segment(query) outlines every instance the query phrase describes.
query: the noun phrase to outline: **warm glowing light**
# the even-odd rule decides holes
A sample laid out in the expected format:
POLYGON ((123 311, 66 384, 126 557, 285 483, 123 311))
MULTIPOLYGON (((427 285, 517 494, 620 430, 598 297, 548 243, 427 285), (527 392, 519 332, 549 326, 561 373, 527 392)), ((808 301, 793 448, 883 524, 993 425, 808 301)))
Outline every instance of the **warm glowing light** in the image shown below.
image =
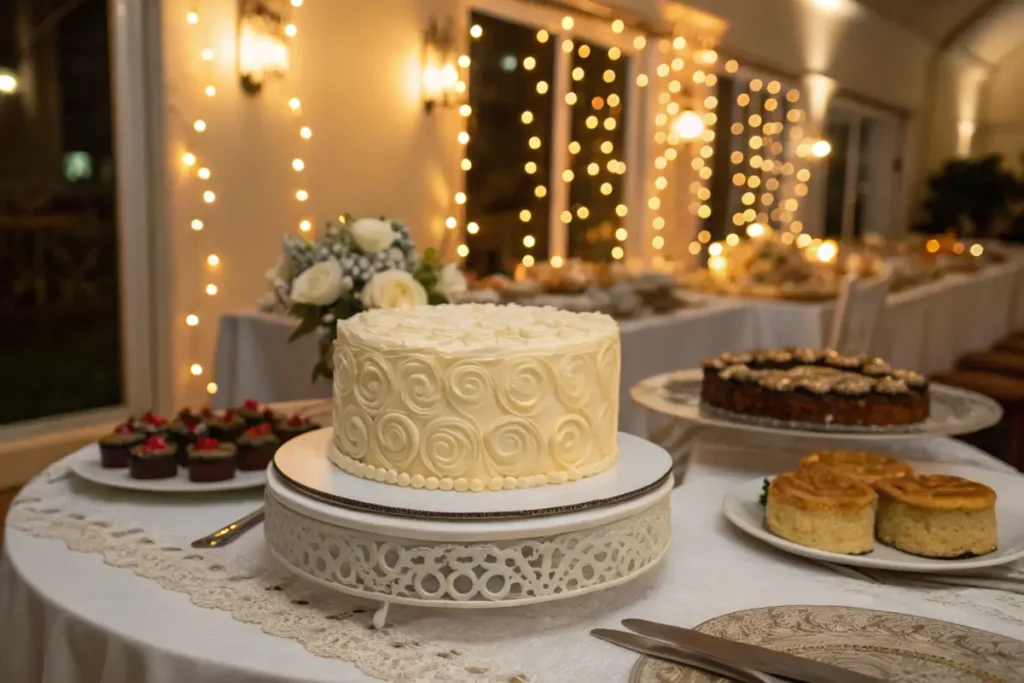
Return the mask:
POLYGON ((704 219, 709 218, 712 212, 710 207, 706 205, 701 205, 698 209, 697 214, 700 218, 704 219))
POLYGON ((206 48, 201 51, 201 56, 204 61, 210 61, 214 59, 214 51, 210 48, 206 48))
POLYGON ((731 233, 726 236, 725 243, 729 246, 734 246, 738 245, 740 240, 739 236, 735 233, 731 233))
POLYGON ((204 228, 204 224, 202 220, 198 219, 193 219, 191 222, 191 228, 195 231, 200 231, 204 228))
POLYGON ((467 55, 460 55, 457 61, 458 66, 463 69, 468 68, 471 64, 471 58, 467 55))
POLYGON ((613 70, 609 69, 604 71, 602 77, 605 83, 612 83, 615 79, 615 73, 613 70))
POLYGON ((613 186, 608 182, 603 182, 600 187, 600 193, 605 196, 610 195, 613 191, 613 186))
POLYGON ((284 32, 287 37, 294 38, 297 34, 297 29, 296 24, 290 23, 285 26, 284 32))
POLYGON ((569 169, 567 169, 562 172, 561 177, 564 182, 570 182, 575 178, 573 171, 569 169))
POLYGON ((706 167, 700 169, 698 173, 699 177, 705 180, 709 179, 712 175, 712 169, 706 166, 706 167))
POLYGON ((212 296, 217 294, 218 290, 217 286, 211 283, 206 286, 205 290, 208 295, 212 296))
POLYGON ((718 256, 722 254, 724 248, 721 243, 716 242, 712 244, 708 247, 708 251, 709 255, 714 256, 718 256))
POLYGON ((468 171, 472 169, 472 164, 471 159, 465 158, 460 161, 460 168, 464 171, 468 171))
POLYGON ((626 240, 628 236, 628 231, 622 227, 618 227, 615 232, 615 240, 622 242, 626 240))
POLYGON ((528 144, 530 148, 535 150, 540 148, 542 143, 541 144, 541 139, 537 136, 533 136, 529 139, 528 144))
POLYGON ((832 262, 838 254, 838 247, 835 241, 831 240, 825 240, 818 248, 816 254, 818 260, 824 263, 832 262))
POLYGON ((813 238, 808 234, 800 234, 796 240, 796 246, 799 248, 805 248, 812 242, 813 238))
POLYGON ((622 33, 625 28, 624 22, 620 19, 614 19, 611 24, 611 28, 614 33, 622 33))
POLYGON ((577 104, 578 98, 575 92, 568 92, 565 96, 565 100, 566 104, 571 106, 577 104))
POLYGON ((519 217, 522 222, 530 222, 532 215, 530 211, 526 209, 524 209, 519 212, 519 217))
POLYGON ((219 265, 220 261, 219 257, 215 254, 210 254, 207 258, 207 264, 212 267, 219 265))
POLYGON ((810 151, 812 155, 818 158, 822 158, 827 156, 830 154, 832 147, 828 141, 823 139, 819 139, 810 146, 810 151))
POLYGON ((617 124, 616 120, 612 117, 608 117, 603 121, 603 126, 606 130, 611 131, 615 129, 617 124))
POLYGON ((208 180, 211 176, 211 172, 207 167, 202 167, 197 170, 197 176, 204 180, 208 180))
POLYGON ((300 221, 299 225, 299 229, 304 232, 310 231, 312 227, 312 223, 307 219, 305 219, 300 221))
POLYGON ((472 107, 468 104, 464 104, 460 106, 459 111, 460 115, 464 117, 469 117, 472 113, 472 107))
POLYGON ((664 156, 667 160, 672 161, 676 159, 678 152, 673 148, 669 148, 664 151, 664 156))
POLYGON ((546 43, 549 38, 549 33, 545 30, 542 29, 537 32, 536 36, 536 40, 540 43, 546 43))
POLYGON ((196 156, 191 153, 185 153, 182 157, 182 161, 184 165, 189 166, 193 166, 196 162, 196 156))
POLYGON ((704 124, 701 116, 691 110, 686 110, 680 116, 676 118, 672 125, 673 132, 682 140, 693 140, 700 136, 704 129, 704 124))
POLYGON ((974 244, 970 247, 969 252, 973 257, 980 257, 984 253, 984 249, 983 245, 979 244, 974 244))
POLYGON ((536 91, 540 94, 547 94, 549 87, 547 82, 542 80, 537 82, 536 87, 536 91))
POLYGON ((647 86, 648 82, 648 78, 646 74, 639 74, 636 79, 636 83, 638 87, 643 87, 647 86))
POLYGON ((527 267, 532 267, 535 263, 535 259, 532 255, 526 254, 528 255, 523 256, 522 261, 523 265, 527 267))
POLYGON ((469 33, 472 38, 477 39, 481 37, 483 33, 482 27, 477 24, 471 26, 469 33))
POLYGON ((926 243, 926 250, 930 253, 935 253, 939 251, 940 247, 940 243, 935 239, 929 239, 926 243))
POLYGON ((660 198, 656 197, 651 197, 648 201, 648 207, 653 210, 659 210, 661 203, 660 198))
POLYGON ((609 48, 607 53, 609 60, 613 61, 618 60, 621 56, 621 50, 617 47, 613 46, 609 48))
POLYGON ((303 126, 300 130, 300 136, 304 139, 311 139, 312 135, 311 129, 307 126, 303 126))
POLYGON ((746 232, 749 237, 753 238, 762 237, 765 233, 765 227, 758 223, 752 223, 747 227, 746 232))
POLYGON ((546 197, 546 187, 542 185, 539 185, 535 187, 534 193, 536 197, 541 198, 546 197))
POLYGON ((627 206, 623 204, 618 204, 615 209, 616 216, 622 217, 626 216, 628 212, 627 206))
POLYGON ((309 196, 308 191, 299 189, 301 190, 296 191, 295 196, 298 201, 303 202, 308 200, 309 196))
POLYGON ((576 214, 579 219, 585 219, 589 217, 589 209, 584 206, 578 207, 576 214))
POLYGON ((662 230, 665 226, 665 221, 664 217, 660 216, 656 216, 652 221, 652 226, 657 230, 662 230))
POLYGON ((562 48, 563 52, 567 53, 571 53, 574 48, 574 44, 571 39, 567 39, 562 42, 562 48))
POLYGON ((467 233, 472 234, 477 234, 480 229, 479 225, 475 222, 469 222, 466 227, 467 233))
POLYGON ((291 97, 288 102, 288 105, 291 110, 296 111, 301 108, 301 103, 300 99, 296 97, 291 97))
POLYGON ((205 94, 209 97, 212 97, 216 95, 216 90, 215 86, 211 85, 207 85, 204 90, 205 94))
POLYGON ((652 246, 657 250, 663 248, 665 241, 663 236, 657 235, 652 240, 652 246))
POLYGON ((535 58, 531 56, 532 57, 527 57, 523 59, 522 64, 524 69, 528 71, 532 71, 536 66, 536 62, 535 58))
POLYGON ((296 171, 300 171, 304 170, 305 166, 304 161, 298 158, 294 158, 291 163, 292 168, 296 171))
POLYGON ((581 149, 580 143, 576 141, 569 142, 568 148, 569 152, 574 155, 579 153, 581 149))
POLYGON ((467 197, 465 193, 460 191, 456 193, 454 197, 456 204, 461 205, 465 204, 467 200, 467 197))
POLYGON ((199 319, 197 315, 193 314, 186 315, 185 321, 187 326, 193 327, 199 325, 199 319))
POLYGON ((564 265, 564 261, 563 257, 555 255, 550 260, 551 265, 555 268, 560 268, 564 265))
POLYGON ((193 11, 189 11, 186 16, 187 23, 195 25, 199 22, 199 17, 197 12, 193 11))
POLYGON ((456 252, 459 257, 464 258, 468 256, 470 250, 466 244, 461 244, 457 247, 456 252))
POLYGON ((192 375, 197 376, 202 375, 203 369, 201 365, 197 363, 190 365, 190 371, 192 375))
POLYGON ((568 31, 572 29, 574 25, 574 21, 572 17, 566 15, 561 21, 561 26, 564 30, 568 31))
POLYGON ((693 241, 688 246, 688 250, 690 254, 695 256, 699 254, 702 248, 699 242, 693 241))
POLYGON ((534 247, 536 242, 534 235, 526 235, 523 239, 523 245, 528 248, 534 247))
POLYGON ((457 221, 455 217, 451 216, 446 218, 445 223, 446 228, 450 230, 455 228, 457 225, 457 221))
POLYGON ((597 163, 591 162, 587 167, 587 171, 588 175, 594 176, 599 173, 600 167, 597 163))
POLYGON ((208 190, 203 193, 203 201, 208 204, 212 203, 216 200, 216 196, 214 192, 208 190))
POLYGON ((206 390, 208 394, 213 395, 217 393, 218 389, 218 385, 214 382, 209 382, 206 386, 206 390))
POLYGON ((642 50, 646 45, 646 39, 642 36, 637 36, 633 42, 633 47, 637 50, 642 50))
POLYGON ((654 185, 657 189, 662 190, 666 188, 668 184, 667 180, 664 176, 660 176, 655 179, 654 185))

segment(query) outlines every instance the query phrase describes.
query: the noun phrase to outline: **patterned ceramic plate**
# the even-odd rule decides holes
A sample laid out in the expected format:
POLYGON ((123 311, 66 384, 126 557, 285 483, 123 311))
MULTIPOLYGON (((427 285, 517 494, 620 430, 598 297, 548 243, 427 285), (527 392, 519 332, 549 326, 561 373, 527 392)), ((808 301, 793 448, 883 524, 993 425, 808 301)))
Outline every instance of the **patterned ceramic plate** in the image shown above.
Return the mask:
POLYGON ((821 436, 835 435, 840 438, 856 437, 869 439, 918 438, 925 434, 936 435, 952 435, 970 433, 996 424, 1002 418, 1002 409, 998 403, 978 393, 935 383, 930 386, 931 401, 929 418, 921 423, 889 427, 845 425, 832 425, 786 421, 744 415, 708 406, 700 401, 702 371, 698 368, 659 375, 645 379, 631 389, 631 398, 651 410, 710 426, 776 433, 811 432, 821 436))
MULTIPOLYGON (((937 620, 895 613, 836 606, 780 606, 741 611, 715 618, 696 627, 702 632, 818 660, 895 683, 963 683, 967 682, 1008 683, 1021 680, 1021 664, 1024 660, 1024 643, 999 635, 937 620)), ((722 679, 684 667, 642 656, 631 672, 630 683, 709 683, 722 679)))

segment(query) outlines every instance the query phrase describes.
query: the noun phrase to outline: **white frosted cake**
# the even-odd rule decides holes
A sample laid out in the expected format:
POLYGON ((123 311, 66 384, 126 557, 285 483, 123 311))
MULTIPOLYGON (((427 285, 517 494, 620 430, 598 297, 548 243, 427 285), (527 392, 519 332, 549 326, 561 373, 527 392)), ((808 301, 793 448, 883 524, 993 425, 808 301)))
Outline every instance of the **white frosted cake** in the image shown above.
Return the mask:
POLYGON ((340 322, 334 350, 333 440, 328 457, 346 472, 377 481, 417 488, 464 491, 494 491, 573 481, 608 470, 617 458, 620 357, 620 343, 617 322, 604 314, 567 312, 549 308, 468 304, 370 310, 340 322))

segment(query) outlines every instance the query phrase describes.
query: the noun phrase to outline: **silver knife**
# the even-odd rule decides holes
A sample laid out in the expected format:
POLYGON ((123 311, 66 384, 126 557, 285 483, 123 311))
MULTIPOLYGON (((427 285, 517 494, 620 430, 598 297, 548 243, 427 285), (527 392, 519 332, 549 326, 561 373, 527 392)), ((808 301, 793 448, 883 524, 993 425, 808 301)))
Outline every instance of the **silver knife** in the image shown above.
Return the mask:
POLYGON ((760 672, 727 662, 713 656, 685 650, 656 639, 623 631, 598 628, 590 632, 593 636, 619 646, 663 660, 684 665, 731 679, 741 683, 782 683, 779 679, 760 672))
POLYGON ((262 522, 264 517, 264 507, 262 506, 251 513, 206 536, 191 542, 191 548, 217 548, 229 544, 250 529, 262 522))
POLYGON ((625 619, 621 623, 631 631, 675 645, 687 650, 698 652, 735 662, 740 662, 746 667, 803 683, 886 683, 883 680, 799 656, 705 634, 693 630, 640 619, 625 619))

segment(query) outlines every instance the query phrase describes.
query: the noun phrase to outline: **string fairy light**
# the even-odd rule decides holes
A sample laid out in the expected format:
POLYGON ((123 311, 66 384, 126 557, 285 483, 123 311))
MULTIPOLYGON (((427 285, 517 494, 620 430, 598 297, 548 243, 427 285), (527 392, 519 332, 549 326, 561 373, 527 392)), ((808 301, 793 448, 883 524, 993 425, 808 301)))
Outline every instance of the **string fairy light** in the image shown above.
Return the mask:
MULTIPOLYGON (((459 116, 466 121, 457 134, 456 139, 462 151, 459 167, 462 172, 462 188, 466 186, 466 176, 474 166, 468 154, 468 144, 471 138, 468 131, 470 118, 473 112, 467 96, 466 101, 458 107, 459 116)), ((454 205, 444 223, 448 233, 454 234, 459 225, 459 215, 465 220, 469 198, 464 189, 457 189, 453 196, 454 205)), ((465 231, 456 240, 455 254, 462 260, 469 256, 470 249, 467 243, 467 235, 478 235, 482 227, 476 222, 465 222, 465 231)), ((472 63, 471 57, 467 53, 458 57, 456 63, 460 71, 456 86, 456 92, 462 94, 468 93, 468 71, 472 63)), ((469 37, 471 41, 481 39, 484 34, 483 27, 474 23, 469 29, 469 37)), ((528 64, 524 59, 523 64, 525 70, 532 70, 535 66, 535 60, 528 64)), ((524 124, 532 115, 522 119, 524 124)))
MULTIPOLYGON (((186 169, 195 169, 195 176, 204 183, 200 192, 201 206, 209 207, 215 203, 217 198, 216 193, 209 184, 214 174, 205 158, 200 166, 200 156, 191 150, 183 153, 180 160, 186 169)), ((201 116, 193 119, 190 126, 192 133, 196 136, 193 141, 194 149, 199 149, 199 143, 210 129, 210 122, 201 116)), ((221 271, 222 261, 216 253, 210 253, 204 258, 208 277, 203 279, 214 279, 221 271)), ((209 215, 197 216, 190 219, 189 226, 194 233, 201 233, 208 227, 209 215)), ((201 25, 201 17, 196 6, 186 12, 186 23, 191 28, 201 25)), ((209 47, 203 47, 199 52, 200 61, 205 64, 211 63, 216 57, 215 51, 209 47)), ((189 375, 197 378, 203 376, 205 371, 201 363, 194 360, 188 364, 189 375)), ((200 326, 200 316, 196 313, 188 313, 184 319, 185 325, 194 330, 200 326)), ((217 89, 214 84, 207 82, 202 85, 201 91, 206 100, 217 96, 217 89)), ((206 295, 213 296, 220 290, 216 282, 207 282, 202 288, 206 295)), ((195 356, 199 337, 197 332, 191 332, 190 339, 191 355, 195 356)), ((215 382, 207 382, 206 391, 212 395, 218 390, 215 382)), ((207 72, 212 74, 212 69, 207 65, 207 72)), ((208 207, 202 213, 209 214, 208 207)))

